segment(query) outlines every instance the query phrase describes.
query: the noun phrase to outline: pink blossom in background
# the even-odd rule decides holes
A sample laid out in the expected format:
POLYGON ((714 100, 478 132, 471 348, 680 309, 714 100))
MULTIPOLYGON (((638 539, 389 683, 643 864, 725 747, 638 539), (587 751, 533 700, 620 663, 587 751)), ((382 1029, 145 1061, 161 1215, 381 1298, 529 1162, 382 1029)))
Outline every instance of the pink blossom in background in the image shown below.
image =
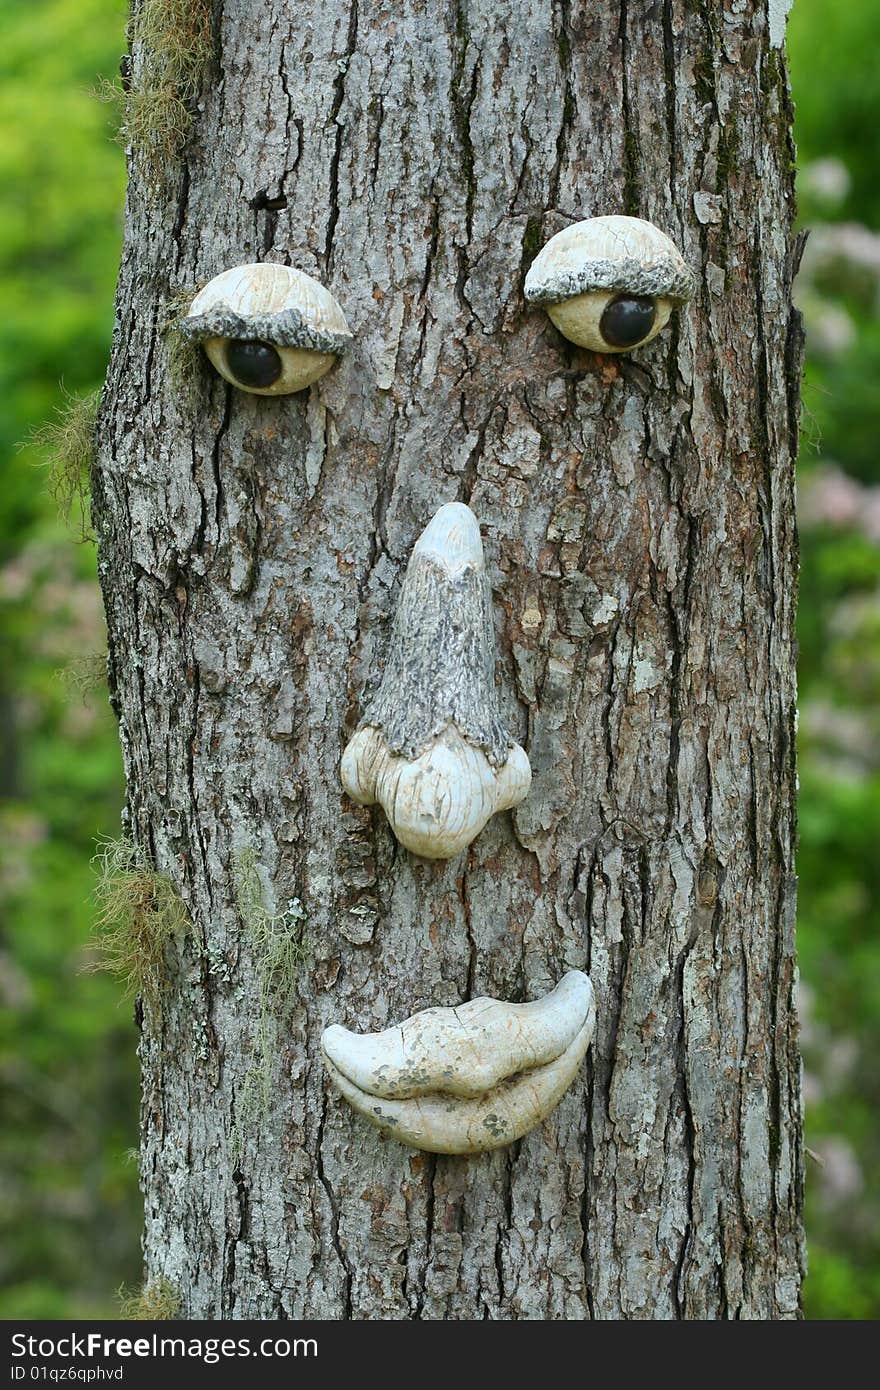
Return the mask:
POLYGON ((872 542, 880 545, 880 486, 864 486, 831 463, 816 469, 798 487, 798 518, 801 525, 808 526, 828 525, 859 530, 872 542))
POLYGON ((849 172, 843 162, 838 158, 829 156, 811 161, 800 169, 798 175, 798 185, 800 190, 807 193, 817 200, 828 205, 838 205, 849 193, 852 181, 849 172))

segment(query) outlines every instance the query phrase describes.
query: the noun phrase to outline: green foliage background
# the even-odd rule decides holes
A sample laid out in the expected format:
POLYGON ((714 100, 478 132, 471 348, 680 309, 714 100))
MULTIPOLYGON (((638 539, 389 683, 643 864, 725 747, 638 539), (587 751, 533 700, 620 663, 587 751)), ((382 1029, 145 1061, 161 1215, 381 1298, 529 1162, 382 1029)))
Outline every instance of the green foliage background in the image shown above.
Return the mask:
MULTIPOLYGON (((137 1143, 137 1077, 131 1016, 113 980, 90 972, 94 877, 89 864, 99 838, 118 834, 122 789, 116 730, 103 690, 81 689, 104 644, 93 547, 74 543, 45 493, 38 448, 16 446, 60 404, 63 390, 80 393, 100 386, 109 350, 125 176, 110 109, 93 97, 101 77, 113 78, 124 46, 125 6, 116 0, 0 0, 0 184, 7 192, 0 215, 0 460, 0 1108, 0 1316, 48 1318, 113 1314, 117 1286, 139 1283, 139 1199, 131 1147, 137 1143)), ((811 269, 803 293, 809 345, 800 485, 809 503, 802 518, 800 938, 806 1074, 810 1261, 805 1307, 813 1318, 874 1318, 880 1311, 880 922, 880 539, 863 520, 880 501, 877 388, 880 371, 880 270, 834 258, 811 269), (863 505, 846 518, 834 501, 844 478, 857 480, 863 505), (842 314, 845 330, 835 348, 823 340, 842 314)), ((854 224, 880 232, 880 54, 877 0, 830 7, 825 0, 796 0, 788 29, 802 178, 802 218, 807 225, 854 224), (849 187, 830 194, 809 170, 830 157, 842 162, 849 187)))
POLYGON ((137 1143, 137 1078, 130 1004, 120 1007, 114 982, 88 972, 95 838, 118 833, 122 788, 116 725, 101 690, 84 695, 57 673, 105 647, 93 546, 75 544, 46 494, 37 451, 15 446, 61 402, 61 387, 76 393, 99 387, 106 367, 120 246, 124 172, 122 152, 112 141, 111 112, 92 95, 100 74, 113 74, 124 47, 125 10, 120 0, 0 0, 0 185, 4 190, 0 229, 0 460, 0 910, 0 1316, 77 1317, 113 1310, 115 1286, 140 1279, 136 1169, 126 1151, 137 1143))
POLYGON ((839 7, 820 0, 796 0, 789 23, 789 57, 797 114, 800 216, 816 244, 854 232, 865 253, 859 258, 834 254, 812 263, 807 250, 799 293, 806 316, 808 349, 799 476, 801 551, 800 647, 800 761, 799 942, 806 1099, 808 1276, 804 1294, 808 1317, 872 1320, 880 1315, 880 910, 880 427, 880 48, 877 41, 880 3, 863 0, 839 7), (820 195, 812 176, 816 160, 837 159, 849 175, 849 188, 836 196, 820 195), (832 349, 822 343, 828 318, 843 315, 850 337, 832 349), (855 493, 855 513, 839 506, 840 494, 855 493))

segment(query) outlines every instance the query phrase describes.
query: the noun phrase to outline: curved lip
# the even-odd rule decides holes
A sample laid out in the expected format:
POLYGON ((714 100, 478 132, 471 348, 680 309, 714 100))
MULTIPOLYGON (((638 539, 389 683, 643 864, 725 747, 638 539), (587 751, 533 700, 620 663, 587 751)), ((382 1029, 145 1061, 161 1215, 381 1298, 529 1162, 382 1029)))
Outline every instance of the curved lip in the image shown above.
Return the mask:
POLYGON ((464 1098, 480 1097, 510 1079, 549 1066, 567 1051, 587 1021, 593 1004, 593 991, 588 975, 573 969, 550 992, 535 1001, 517 1004, 482 996, 457 1006, 423 1009, 400 1024, 374 1034, 358 1034, 335 1024, 325 1030, 321 1041, 322 1051, 334 1070, 365 1095, 390 1100, 412 1100, 434 1095, 464 1098))

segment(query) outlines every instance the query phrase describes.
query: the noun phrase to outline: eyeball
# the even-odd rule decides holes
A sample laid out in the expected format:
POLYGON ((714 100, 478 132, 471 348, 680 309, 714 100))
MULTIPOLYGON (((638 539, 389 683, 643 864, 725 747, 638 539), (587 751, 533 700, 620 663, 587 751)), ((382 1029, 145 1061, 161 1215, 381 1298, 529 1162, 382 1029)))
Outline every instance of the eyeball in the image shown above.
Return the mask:
POLYGON ((258 263, 231 268, 214 277, 195 297, 180 330, 190 341, 199 341, 219 374, 237 388, 258 395, 283 395, 303 390, 324 376, 350 344, 352 336, 339 303, 325 287, 305 273, 280 264, 258 263))
POLYGON ((537 255, 525 280, 525 299, 544 306, 557 329, 574 344, 602 353, 624 353, 651 341, 667 323, 673 309, 693 297, 697 280, 670 239, 651 223, 630 216, 604 216, 577 222, 552 237, 537 255))
POLYGON ((558 303, 546 305, 548 316, 564 336, 578 345, 603 353, 624 353, 648 342, 659 333, 669 319, 673 306, 670 298, 597 291, 589 291, 558 303))

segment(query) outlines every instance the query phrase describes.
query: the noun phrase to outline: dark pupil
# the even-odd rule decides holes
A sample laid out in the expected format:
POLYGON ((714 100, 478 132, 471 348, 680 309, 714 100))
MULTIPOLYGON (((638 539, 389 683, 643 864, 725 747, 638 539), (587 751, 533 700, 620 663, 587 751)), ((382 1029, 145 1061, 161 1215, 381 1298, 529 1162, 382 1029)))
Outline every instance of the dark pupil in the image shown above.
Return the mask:
POLYGON ((655 303, 651 297, 620 296, 609 303, 600 318, 600 332, 605 341, 611 346, 624 348, 634 346, 647 336, 653 324, 655 316, 655 303))
POLYGON ((268 343, 261 341, 231 340, 227 349, 227 364, 231 373, 242 385, 257 388, 269 387, 278 379, 282 371, 282 364, 280 356, 276 349, 268 343))

